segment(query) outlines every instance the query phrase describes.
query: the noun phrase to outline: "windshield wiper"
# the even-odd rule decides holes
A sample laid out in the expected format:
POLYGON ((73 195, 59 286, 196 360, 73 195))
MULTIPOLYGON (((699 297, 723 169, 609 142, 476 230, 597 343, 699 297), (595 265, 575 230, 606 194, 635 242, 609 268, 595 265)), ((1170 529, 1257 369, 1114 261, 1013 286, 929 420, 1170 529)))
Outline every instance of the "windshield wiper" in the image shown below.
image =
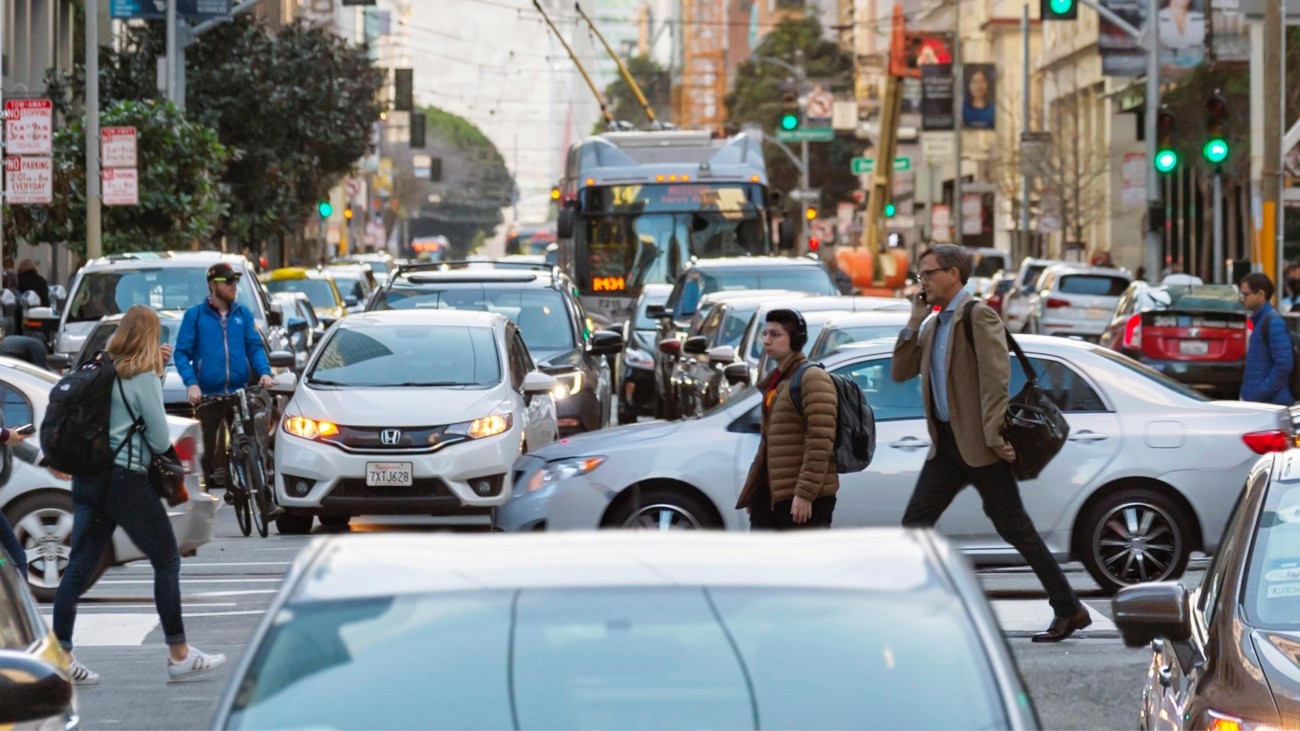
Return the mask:
POLYGON ((332 386, 339 386, 346 385, 339 382, 309 377, 307 382, 310 384, 332 386))
POLYGON ((414 382, 405 382, 393 385, 400 387, 439 387, 460 386, 469 385, 461 382, 444 381, 442 382, 426 382, 422 383, 414 382))

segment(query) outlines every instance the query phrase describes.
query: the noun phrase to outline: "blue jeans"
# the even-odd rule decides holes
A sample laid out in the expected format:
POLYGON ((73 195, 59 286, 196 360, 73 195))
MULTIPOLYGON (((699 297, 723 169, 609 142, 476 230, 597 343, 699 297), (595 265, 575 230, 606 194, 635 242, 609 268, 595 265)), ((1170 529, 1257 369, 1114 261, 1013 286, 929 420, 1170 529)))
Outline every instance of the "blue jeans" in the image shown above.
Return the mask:
POLYGON ((110 544, 115 529, 120 525, 134 543, 146 554, 155 572, 154 590, 156 606, 168 646, 186 643, 182 619, 179 575, 181 562, 175 537, 161 501, 150 485, 146 473, 133 471, 114 465, 110 474, 89 478, 73 478, 73 494, 75 507, 70 561, 55 596, 53 619, 55 635, 65 649, 71 650, 78 599, 87 589, 96 567, 110 544))
POLYGON ((0 546, 10 557, 21 576, 26 577, 28 570, 25 552, 6 517, 0 512, 0 546))

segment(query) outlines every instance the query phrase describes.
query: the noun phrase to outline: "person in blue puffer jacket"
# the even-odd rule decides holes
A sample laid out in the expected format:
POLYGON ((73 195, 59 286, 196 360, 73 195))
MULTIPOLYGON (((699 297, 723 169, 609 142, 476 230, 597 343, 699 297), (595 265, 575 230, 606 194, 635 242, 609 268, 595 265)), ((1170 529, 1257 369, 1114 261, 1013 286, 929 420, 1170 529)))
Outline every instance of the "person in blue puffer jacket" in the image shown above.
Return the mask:
MULTIPOLYGON (((207 273, 209 299, 185 311, 178 336, 174 356, 177 371, 188 389, 188 401, 196 406, 195 417, 201 422, 204 444, 202 462, 207 487, 224 489, 229 485, 226 473, 227 455, 217 453, 216 438, 220 424, 229 410, 219 403, 202 404, 203 397, 231 393, 248 385, 254 375, 260 376, 260 385, 269 388, 275 385, 262 337, 256 328, 254 314, 236 301, 237 284, 241 274, 224 261, 210 267, 207 273)), ((232 496, 227 492, 227 502, 232 496)))
POLYGON ((1238 286, 1239 296, 1245 309, 1249 312, 1253 330, 1248 345, 1241 392, 1241 400, 1290 406, 1295 400, 1289 386, 1294 359, 1289 331, 1284 320, 1270 304, 1275 289, 1271 279, 1263 273, 1253 272, 1244 277, 1238 286))

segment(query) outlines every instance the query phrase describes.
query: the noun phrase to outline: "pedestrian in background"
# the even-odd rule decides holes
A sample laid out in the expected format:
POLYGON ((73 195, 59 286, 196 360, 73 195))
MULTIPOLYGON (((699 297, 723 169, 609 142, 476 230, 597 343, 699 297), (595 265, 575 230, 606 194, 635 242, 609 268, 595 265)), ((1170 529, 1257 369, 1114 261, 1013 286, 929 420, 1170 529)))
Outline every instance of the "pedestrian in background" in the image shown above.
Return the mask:
POLYGON ((1290 312, 1297 311, 1296 306, 1300 301, 1300 263, 1289 262, 1285 270, 1285 285, 1279 309, 1284 312, 1290 312))
POLYGON ((18 266, 17 275, 17 283, 20 294, 32 291, 36 293, 40 300, 40 306, 49 307, 49 289, 47 281, 39 272, 36 263, 30 258, 21 261, 18 266))
MULTIPOLYGON (((56 593, 53 612, 54 632, 64 649, 71 653, 77 604, 119 525, 148 558, 154 570, 154 599, 168 649, 167 673, 170 680, 182 680, 213 671, 225 662, 225 655, 204 653, 188 645, 183 626, 179 575, 181 561, 171 524, 159 498, 150 483, 147 472, 152 454, 165 452, 171 446, 161 387, 165 361, 159 316, 148 306, 132 305, 106 347, 118 373, 111 401, 109 445, 115 452, 113 469, 93 478, 73 478, 74 517, 70 561, 56 593), (142 430, 133 428, 137 415, 144 425, 142 430)), ((98 684, 100 676, 74 659, 69 672, 77 685, 98 684)))
POLYGON ((807 344, 808 334, 805 319, 795 310, 779 309, 767 313, 761 335, 764 351, 777 367, 761 386, 764 393, 761 414, 761 441, 735 507, 748 509, 752 530, 780 530, 830 527, 839 483, 834 457, 838 401, 835 387, 829 375, 820 367, 805 367, 800 383, 802 412, 795 404, 789 392, 790 379, 806 360, 802 350, 807 344))
POLYGON ((1295 363, 1288 329, 1284 320, 1270 304, 1275 289, 1272 280, 1262 272, 1252 272, 1244 277, 1238 285, 1239 297, 1250 318, 1253 328, 1248 344, 1240 400, 1285 405, 1291 405, 1295 400, 1289 386, 1290 374, 1295 363))
POLYGON ((1079 600, 1060 567, 1044 543, 1023 506, 1013 468, 1015 450, 1002 435, 1009 402, 1010 357, 1003 322, 992 308, 972 298, 963 288, 971 272, 970 258, 961 246, 941 243, 927 248, 919 260, 920 293, 913 297, 911 315, 895 346, 891 369, 892 380, 900 383, 920 375, 926 417, 932 445, 902 519, 904 527, 932 528, 962 489, 972 483, 980 495, 984 510, 1000 536, 1023 556, 1045 588, 1055 616, 1048 629, 1033 636, 1033 642, 1057 642, 1092 623, 1089 611, 1079 600), (971 317, 971 343, 965 335, 963 317, 971 317), (936 306, 941 312, 926 320, 936 306))

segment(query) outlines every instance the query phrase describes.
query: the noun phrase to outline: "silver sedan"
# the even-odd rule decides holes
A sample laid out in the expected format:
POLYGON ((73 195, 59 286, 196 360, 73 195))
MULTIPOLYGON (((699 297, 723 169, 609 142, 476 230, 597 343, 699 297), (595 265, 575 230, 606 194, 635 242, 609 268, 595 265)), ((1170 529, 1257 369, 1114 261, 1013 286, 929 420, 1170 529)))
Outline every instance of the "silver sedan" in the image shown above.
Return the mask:
MULTIPOLYGON (((1045 541, 1059 560, 1080 560, 1104 589, 1180 576, 1192 551, 1214 552, 1243 479, 1259 453, 1286 447, 1293 435, 1290 413, 1281 406, 1211 400, 1155 371, 1095 345, 1058 338, 1022 335, 1019 340, 1033 363, 1043 389, 1063 408, 1072 430, 1066 446, 1037 479, 1021 484, 1024 503, 1045 541)), ((517 460, 514 498, 499 510, 496 526, 505 530, 565 530, 616 527, 746 529, 745 513, 733 507, 759 442, 759 394, 751 388, 695 421, 630 425, 554 444, 517 460)), ((896 384, 890 377, 892 341, 850 344, 824 361, 830 370, 850 376, 861 386, 877 417, 877 449, 872 465, 864 472, 842 475, 835 516, 836 527, 898 525, 930 445, 918 379, 896 384)), ((973 489, 960 494, 937 527, 978 562, 989 564, 1021 564, 1021 556, 995 533, 973 489)), ((1018 392, 1025 379, 1017 364, 1012 365, 1011 392, 1018 392)))

